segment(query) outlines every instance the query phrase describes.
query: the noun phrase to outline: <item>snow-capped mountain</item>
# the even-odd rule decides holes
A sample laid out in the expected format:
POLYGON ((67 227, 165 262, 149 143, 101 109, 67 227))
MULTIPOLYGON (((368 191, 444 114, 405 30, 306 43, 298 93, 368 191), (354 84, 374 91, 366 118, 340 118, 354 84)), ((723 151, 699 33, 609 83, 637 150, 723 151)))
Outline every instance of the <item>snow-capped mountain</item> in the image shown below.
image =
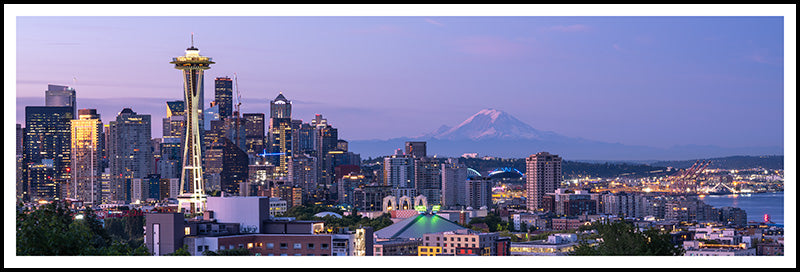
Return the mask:
POLYGON ((473 140, 492 139, 535 139, 542 140, 560 136, 552 132, 542 131, 536 129, 505 112, 500 110, 488 108, 482 110, 471 116, 458 125, 454 127, 444 130, 446 126, 441 127, 432 133, 428 134, 431 138, 452 140, 469 139, 473 140))
POLYGON ((481 110, 454 127, 443 125, 431 132, 415 137, 402 137, 383 140, 372 140, 350 141, 349 148, 363 157, 375 157, 390 154, 395 150, 403 147, 405 141, 426 141, 428 154, 457 157, 465 153, 475 153, 494 156, 523 158, 541 151, 546 151, 573 160, 675 160, 708 157, 720 157, 744 154, 782 154, 782 147, 723 148, 714 146, 702 146, 661 148, 596 141, 578 137, 570 137, 547 131, 538 130, 507 113, 500 110, 488 108, 481 110))

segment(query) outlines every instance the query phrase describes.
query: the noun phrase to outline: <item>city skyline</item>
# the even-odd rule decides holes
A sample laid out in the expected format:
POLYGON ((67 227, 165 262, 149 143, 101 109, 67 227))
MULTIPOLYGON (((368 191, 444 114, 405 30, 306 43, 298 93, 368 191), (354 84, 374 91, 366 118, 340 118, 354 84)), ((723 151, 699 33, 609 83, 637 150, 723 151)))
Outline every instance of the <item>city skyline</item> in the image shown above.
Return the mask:
MULTIPOLYGON (((189 16, 183 5, 145 6, 159 8, 154 17, 143 11, 121 14, 115 10, 84 13, 68 6, 63 11, 44 5, 47 15, 39 16, 29 10, 16 17, 5 15, 7 26, 10 19, 12 34, 6 34, 7 58, 6 89, 14 89, 14 98, 16 123, 25 126, 25 106, 44 106, 48 83, 76 89, 76 109, 96 109, 105 125, 125 109, 152 117, 152 138, 162 137, 161 121, 166 115, 168 101, 183 100, 181 75, 168 62, 192 44, 217 63, 206 73, 203 110, 214 100, 214 78, 236 76, 243 100, 240 113, 270 114, 270 102, 280 93, 293 104, 291 118, 309 122, 318 114, 338 130, 338 138, 347 141, 419 136, 445 125, 455 125, 482 109, 493 108, 507 112, 536 128, 569 136, 616 143, 662 147, 681 145, 714 145, 726 147, 779 146, 789 150, 787 179, 794 179, 795 64, 794 13, 788 16, 771 8, 754 16, 693 16, 645 12, 641 16, 628 13, 610 15, 543 13, 534 5, 524 5, 533 15, 465 14, 445 15, 409 12, 347 15, 291 12, 277 15, 270 5, 200 6, 198 16, 189 16), (266 13, 229 16, 228 10, 250 8, 266 13), (170 9, 179 16, 165 16, 170 9)), ((717 262, 671 261, 665 266, 713 266, 717 262)), ((624 265, 649 265, 649 258, 638 258, 624 265)), ((467 260, 459 265, 486 266, 478 260, 467 260)), ((748 265, 749 261, 736 260, 723 266, 748 265)), ((514 260, 500 265, 531 265, 514 260)), ((537 264, 548 267, 562 265, 545 261, 537 264)), ((790 200, 794 198, 794 185, 789 181, 790 200)), ((587 263, 582 266, 596 267, 598 263, 587 263)), ((529 150, 531 154, 548 150, 529 150)))
MULTIPOLYGON (((418 136, 444 125, 454 125, 483 108, 497 108, 510 113, 538 129, 600 141, 660 147, 679 145, 716 145, 726 147, 763 146, 784 146, 784 26, 783 17, 551 17, 533 16, 461 17, 423 16, 205 17, 28 17, 17 17, 17 105, 42 105, 47 84, 67 85, 76 89, 78 108, 97 108, 101 116, 114 116, 126 106, 159 120, 166 114, 166 101, 183 99, 177 73, 162 63, 190 45, 190 33, 194 33, 194 45, 217 62, 204 81, 212 86, 214 77, 237 77, 243 113, 265 113, 270 99, 281 92, 295 104, 293 118, 307 121, 320 113, 342 131, 340 137, 349 140, 383 139, 418 136), (117 59, 125 61, 137 77, 103 68, 102 62, 117 59)), ((206 87, 204 109, 213 98, 213 89, 206 87)), ((161 131, 153 128, 153 137, 160 137, 161 131)))

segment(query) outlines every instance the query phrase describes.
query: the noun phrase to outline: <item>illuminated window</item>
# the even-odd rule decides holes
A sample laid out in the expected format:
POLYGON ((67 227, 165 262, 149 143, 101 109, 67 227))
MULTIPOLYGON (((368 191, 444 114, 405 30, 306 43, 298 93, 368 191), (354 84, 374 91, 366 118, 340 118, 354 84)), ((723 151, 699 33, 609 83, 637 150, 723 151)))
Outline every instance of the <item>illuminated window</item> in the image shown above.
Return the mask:
POLYGON ((254 247, 253 244, 254 243, 248 243, 247 246, 248 249, 250 249, 254 247))
POLYGON ((184 228, 185 235, 190 235, 191 231, 191 228, 187 226, 187 227, 184 228))

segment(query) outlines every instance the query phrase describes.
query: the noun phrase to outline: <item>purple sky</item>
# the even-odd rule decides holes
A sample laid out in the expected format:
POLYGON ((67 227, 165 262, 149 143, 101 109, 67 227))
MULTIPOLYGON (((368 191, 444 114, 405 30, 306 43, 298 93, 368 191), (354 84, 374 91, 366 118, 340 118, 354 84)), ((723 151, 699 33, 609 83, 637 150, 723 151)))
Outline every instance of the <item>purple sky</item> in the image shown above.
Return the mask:
MULTIPOLYGON (((183 54, 193 31, 199 52, 217 62, 206 74, 206 106, 213 98, 213 77, 238 75, 244 112, 268 112, 268 102, 281 92, 294 103, 293 117, 308 121, 317 113, 323 114, 345 140, 376 139, 424 134, 444 125, 455 125, 484 108, 503 110, 538 129, 594 140, 660 147, 690 144, 730 147, 784 145, 785 134, 790 153, 795 149, 796 77, 795 5, 522 5, 479 6, 429 5, 293 5, 281 6, 221 5, 4 5, 6 134, 11 136, 10 122, 23 123, 25 105, 44 105, 44 93, 48 83, 75 86, 79 108, 97 108, 106 124, 124 107, 154 116, 153 137, 161 136, 160 120, 165 114, 165 101, 182 99, 180 74, 168 61, 183 54), (15 114, 10 114, 12 101, 16 101, 15 114), (184 17, 193 14, 216 17, 184 17), (671 17, 675 15, 716 17, 671 17), (639 17, 598 17, 594 16, 643 16, 639 17)), ((728 259, 724 264, 711 260, 706 265, 714 267, 771 267, 784 261, 752 263, 749 259, 728 259)), ((704 260, 684 261, 641 258, 624 263, 643 264, 654 261, 663 266, 696 266, 704 260)), ((375 259, 376 266, 407 265, 407 259, 375 259)), ((459 265, 483 267, 497 264, 476 259, 461 259, 459 265)), ((787 180, 794 180, 794 156, 787 156, 787 180)), ((151 260, 167 267, 183 267, 185 262, 151 260)), ((537 265, 563 266, 563 262, 536 261, 537 265)), ((28 266, 39 259, 17 260, 17 266, 28 266)), ((13 164, 7 158, 5 170, 10 181, 13 164)), ((793 214, 792 196, 787 203, 787 216, 793 214)), ((6 137, 7 155, 11 153, 10 137, 6 137)), ((6 192, 13 193, 12 183, 6 183, 6 192)), ((13 225, 6 224, 6 233, 13 233, 13 225)), ((514 260, 527 267, 529 259, 514 260)), ((785 185, 794 194, 794 182, 785 185)), ((7 209, 7 223, 14 212, 7 209)))
POLYGON ((268 112, 268 102, 281 92, 293 103, 293 118, 308 121, 319 112, 338 128, 340 137, 347 140, 374 139, 421 135, 444 125, 454 126, 483 108, 504 110, 535 128, 592 140, 661 147, 690 144, 730 147, 784 145, 784 22, 782 17, 549 17, 533 16, 269 17, 234 16, 230 17, 39 17, 19 16, 16 21, 16 73, 17 123, 24 123, 24 105, 44 105, 44 93, 48 83, 73 86, 77 90, 78 108, 97 108, 106 124, 124 107, 154 116, 153 137, 159 137, 167 100, 182 100, 181 74, 168 63, 172 57, 182 55, 190 43, 190 32, 201 55, 212 57, 216 63, 205 74, 205 105, 213 99, 213 77, 238 75, 243 112, 268 112))

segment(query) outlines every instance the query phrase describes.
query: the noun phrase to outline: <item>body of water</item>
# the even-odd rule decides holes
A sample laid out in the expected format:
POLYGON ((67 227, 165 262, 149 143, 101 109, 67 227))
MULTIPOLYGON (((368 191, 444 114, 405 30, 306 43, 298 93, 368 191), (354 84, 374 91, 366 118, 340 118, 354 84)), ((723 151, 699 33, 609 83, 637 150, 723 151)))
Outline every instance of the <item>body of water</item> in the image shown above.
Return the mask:
POLYGON ((764 216, 767 213, 773 223, 784 225, 784 192, 777 192, 775 193, 761 193, 746 195, 707 195, 702 198, 704 202, 717 208, 724 207, 736 207, 745 210, 747 214, 748 221, 763 222, 764 216))

